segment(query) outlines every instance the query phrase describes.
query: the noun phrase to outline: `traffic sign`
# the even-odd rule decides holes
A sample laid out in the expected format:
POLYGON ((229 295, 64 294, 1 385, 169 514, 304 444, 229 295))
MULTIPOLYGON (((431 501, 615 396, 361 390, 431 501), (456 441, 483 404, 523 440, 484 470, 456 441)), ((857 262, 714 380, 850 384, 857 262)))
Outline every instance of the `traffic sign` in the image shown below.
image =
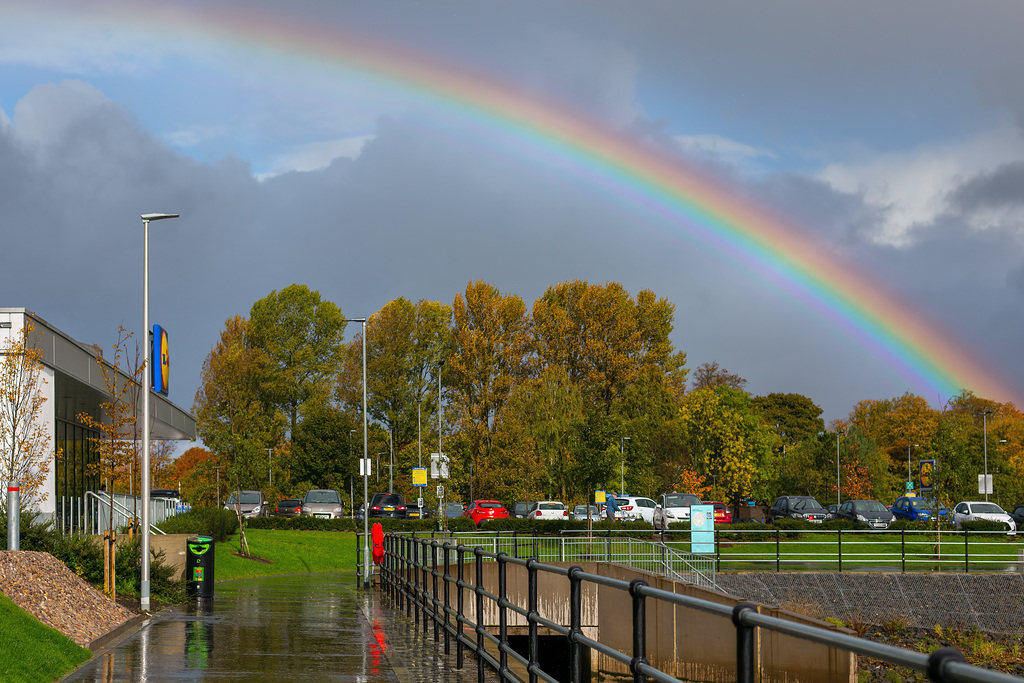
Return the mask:
POLYGON ((934 480, 933 476, 935 467, 935 460, 921 460, 919 463, 919 473, 921 484, 922 493, 931 493, 934 485, 934 480))

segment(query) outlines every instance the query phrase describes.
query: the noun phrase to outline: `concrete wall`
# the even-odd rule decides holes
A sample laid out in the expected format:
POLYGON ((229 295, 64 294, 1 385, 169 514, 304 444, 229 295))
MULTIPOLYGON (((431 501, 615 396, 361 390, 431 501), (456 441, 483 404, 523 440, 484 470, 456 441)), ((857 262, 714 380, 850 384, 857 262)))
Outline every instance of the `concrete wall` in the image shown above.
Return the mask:
MULTIPOLYGON (((646 602, 647 620, 647 656, 652 665, 678 678, 711 681, 735 681, 736 633, 731 619, 649 598, 646 602)), ((856 656, 843 650, 813 644, 805 640, 758 628, 756 644, 760 681, 856 682, 856 656)), ((582 594, 582 626, 586 635, 628 655, 632 654, 632 599, 628 592, 585 582, 582 594)), ((733 597, 670 580, 624 566, 604 563, 580 563, 584 571, 628 582, 640 577, 656 588, 732 607, 741 601, 733 597)), ((543 617, 568 627, 570 616, 570 583, 567 577, 543 572, 539 575, 539 612, 543 617)), ((528 603, 528 573, 525 567, 509 564, 506 571, 508 600, 526 610, 528 603)), ((591 672, 615 675, 628 674, 628 667, 595 652, 591 657, 591 672)), ((830 624, 774 607, 760 607, 762 613, 831 630, 836 628, 830 624)), ((488 592, 498 594, 497 563, 489 562, 483 565, 483 585, 488 592)), ((495 635, 499 625, 498 606, 485 599, 483 622, 495 635)), ((510 635, 524 635, 528 632, 525 618, 510 611, 506 617, 510 635)), ((477 620, 474 595, 467 590, 465 597, 466 611, 472 620, 477 620)), ((467 563, 465 574, 467 582, 475 583, 475 568, 467 563)), ((456 605, 455 588, 451 587, 451 604, 456 605)))

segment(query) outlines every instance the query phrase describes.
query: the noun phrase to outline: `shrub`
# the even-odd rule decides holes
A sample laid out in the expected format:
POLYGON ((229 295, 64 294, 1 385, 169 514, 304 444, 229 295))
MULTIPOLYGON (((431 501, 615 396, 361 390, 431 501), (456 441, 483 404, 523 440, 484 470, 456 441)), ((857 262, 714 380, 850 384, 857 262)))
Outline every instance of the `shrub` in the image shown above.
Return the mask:
POLYGON ((1007 523, 988 520, 974 520, 961 522, 961 529, 966 531, 987 532, 1006 532, 1009 528, 1007 523))
MULTIPOLYGON (((889 526, 889 530, 927 531, 936 531, 936 524, 934 520, 923 521, 895 520, 889 526)), ((955 529, 954 524, 946 518, 940 521, 940 531, 951 531, 955 529)))
POLYGON ((229 536, 237 532, 238 526, 238 520, 235 512, 221 508, 195 508, 189 511, 172 516, 157 525, 163 531, 168 534, 184 534, 209 536, 218 542, 226 540, 229 536))

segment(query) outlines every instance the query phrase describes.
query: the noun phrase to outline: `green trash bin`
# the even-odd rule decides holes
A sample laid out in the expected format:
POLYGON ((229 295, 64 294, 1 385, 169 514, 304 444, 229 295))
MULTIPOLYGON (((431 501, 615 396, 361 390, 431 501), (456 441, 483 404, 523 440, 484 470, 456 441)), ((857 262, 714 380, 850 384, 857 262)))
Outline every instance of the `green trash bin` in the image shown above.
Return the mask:
POLYGON ((215 577, 214 548, 215 542, 213 538, 204 536, 196 536, 186 539, 186 596, 191 599, 213 599, 215 577))

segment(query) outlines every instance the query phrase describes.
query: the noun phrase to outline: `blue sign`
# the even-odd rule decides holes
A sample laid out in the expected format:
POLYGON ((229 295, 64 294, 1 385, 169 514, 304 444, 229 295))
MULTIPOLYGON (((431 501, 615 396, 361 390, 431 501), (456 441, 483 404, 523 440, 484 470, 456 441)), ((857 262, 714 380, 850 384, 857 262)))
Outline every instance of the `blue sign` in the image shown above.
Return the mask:
POLYGON ((168 395, 169 371, 169 360, 168 337, 167 331, 159 325, 153 325, 151 364, 152 380, 152 388, 154 392, 164 395, 168 395))
POLYGON ((691 552, 697 554, 714 554, 714 505, 690 505, 691 552))

